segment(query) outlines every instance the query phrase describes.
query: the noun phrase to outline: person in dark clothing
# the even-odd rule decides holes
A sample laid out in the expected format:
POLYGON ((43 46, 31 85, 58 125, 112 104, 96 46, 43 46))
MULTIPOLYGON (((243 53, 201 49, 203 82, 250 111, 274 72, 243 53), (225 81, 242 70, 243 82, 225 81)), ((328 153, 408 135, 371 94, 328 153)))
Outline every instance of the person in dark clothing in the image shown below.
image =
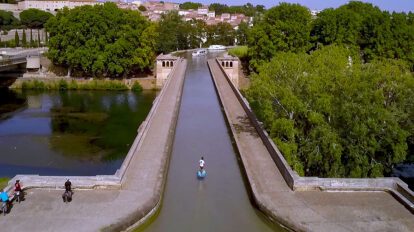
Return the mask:
POLYGON ((69 179, 65 182, 65 190, 69 192, 72 192, 71 187, 71 183, 69 179))

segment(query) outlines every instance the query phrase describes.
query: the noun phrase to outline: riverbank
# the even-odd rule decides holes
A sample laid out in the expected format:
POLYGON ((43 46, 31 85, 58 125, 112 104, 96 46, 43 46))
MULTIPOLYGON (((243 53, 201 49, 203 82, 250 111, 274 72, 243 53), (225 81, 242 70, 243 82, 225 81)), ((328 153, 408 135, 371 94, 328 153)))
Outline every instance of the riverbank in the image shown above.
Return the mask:
POLYGON ((131 90, 136 92, 140 92, 145 89, 155 90, 155 78, 136 78, 119 80, 103 79, 83 79, 64 77, 51 77, 49 78, 45 77, 43 78, 19 78, 8 88, 15 89, 26 89, 49 90, 131 90))
POLYGON ((3 190, 8 184, 8 180, 9 182, 10 178, 0 178, 0 190, 3 190))

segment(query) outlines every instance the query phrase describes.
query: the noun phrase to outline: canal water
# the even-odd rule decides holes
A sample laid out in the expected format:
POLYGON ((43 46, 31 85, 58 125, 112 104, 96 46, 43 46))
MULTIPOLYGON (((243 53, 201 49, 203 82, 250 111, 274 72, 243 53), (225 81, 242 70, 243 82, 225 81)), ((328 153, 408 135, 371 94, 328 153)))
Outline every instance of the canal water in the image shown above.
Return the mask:
POLYGON ((242 231, 250 232, 255 231, 283 231, 270 224, 259 211, 255 209, 250 201, 232 142, 230 132, 227 127, 215 89, 206 63, 207 57, 189 57, 181 104, 171 157, 164 196, 159 214, 151 222, 137 231, 167 231, 171 232, 194 231, 202 232, 242 231), (203 180, 198 180, 195 175, 198 168, 198 161, 202 155, 205 160, 205 167, 208 176, 203 180))
POLYGON ((0 177, 12 177, 17 174, 62 175, 89 175, 114 174, 121 165, 131 145, 137 134, 137 130, 140 124, 146 117, 151 107, 156 93, 152 91, 137 94, 129 91, 49 91, 45 92, 33 91, 12 91, 5 88, 0 88, 0 177))

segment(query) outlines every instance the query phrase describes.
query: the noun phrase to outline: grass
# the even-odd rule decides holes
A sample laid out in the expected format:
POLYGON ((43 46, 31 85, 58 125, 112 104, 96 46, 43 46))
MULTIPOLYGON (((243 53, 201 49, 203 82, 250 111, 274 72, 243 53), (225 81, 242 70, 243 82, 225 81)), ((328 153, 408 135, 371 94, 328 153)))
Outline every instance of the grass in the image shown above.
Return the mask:
POLYGON ((248 47, 246 46, 238 46, 233 48, 232 48, 228 50, 229 55, 235 56, 240 58, 241 59, 246 58, 248 54, 248 47))
MULTIPOLYGON (((22 82, 20 88, 23 89, 49 90, 118 90, 116 91, 124 90, 128 90, 130 89, 124 82, 117 80, 100 80, 82 81, 72 80, 68 81, 63 79, 59 79, 61 80, 51 81, 29 80, 22 82)), ((142 92, 142 86, 138 82, 134 82, 131 88, 134 92, 142 92)))
POLYGON ((2 190, 7 186, 8 182, 10 179, 11 178, 2 177, 4 178, 0 178, 0 190, 2 190))

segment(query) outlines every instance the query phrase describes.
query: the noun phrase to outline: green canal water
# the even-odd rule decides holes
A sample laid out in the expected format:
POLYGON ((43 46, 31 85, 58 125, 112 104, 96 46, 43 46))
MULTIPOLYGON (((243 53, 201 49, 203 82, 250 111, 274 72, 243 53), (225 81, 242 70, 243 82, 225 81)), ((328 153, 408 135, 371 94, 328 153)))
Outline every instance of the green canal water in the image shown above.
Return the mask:
POLYGON ((64 175, 87 175, 114 174, 121 165, 127 153, 137 134, 137 130, 142 121, 146 118, 156 94, 154 91, 145 91, 141 93, 126 91, 50 91, 43 92, 35 91, 13 91, 3 88, 0 93, 0 177, 11 177, 17 174, 64 175))

